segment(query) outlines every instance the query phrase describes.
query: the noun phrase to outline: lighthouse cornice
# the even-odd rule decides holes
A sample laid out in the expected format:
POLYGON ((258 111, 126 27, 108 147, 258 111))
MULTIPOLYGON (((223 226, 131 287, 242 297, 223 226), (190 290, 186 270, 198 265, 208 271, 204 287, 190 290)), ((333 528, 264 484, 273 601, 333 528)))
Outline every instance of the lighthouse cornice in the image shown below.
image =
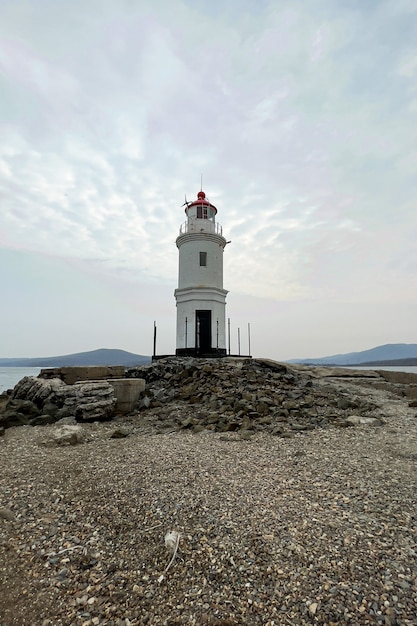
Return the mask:
POLYGON ((206 300, 210 295, 214 298, 218 298, 223 302, 228 292, 229 291, 222 288, 211 287, 201 286, 193 286, 191 287, 181 288, 177 288, 174 293, 175 297, 182 300, 182 301, 194 299, 201 300, 206 300))
POLYGON ((188 232, 179 235, 176 240, 177 249, 185 243, 196 241, 212 242, 217 244, 223 248, 225 248, 227 242, 225 238, 221 235, 213 233, 201 232, 200 233, 194 232, 188 232))

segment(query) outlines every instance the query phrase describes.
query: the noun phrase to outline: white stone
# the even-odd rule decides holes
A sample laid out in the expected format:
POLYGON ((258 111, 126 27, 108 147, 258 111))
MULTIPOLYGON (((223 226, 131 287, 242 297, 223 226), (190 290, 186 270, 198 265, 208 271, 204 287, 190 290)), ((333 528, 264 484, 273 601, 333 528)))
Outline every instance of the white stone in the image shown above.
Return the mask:
POLYGON ((350 416, 346 418, 346 422, 351 425, 366 425, 377 426, 382 425, 383 422, 378 418, 372 417, 353 415, 350 416))
POLYGON ((80 425, 64 425, 54 429, 53 434, 53 439, 57 444, 62 445, 75 445, 84 441, 85 439, 85 432, 80 425))

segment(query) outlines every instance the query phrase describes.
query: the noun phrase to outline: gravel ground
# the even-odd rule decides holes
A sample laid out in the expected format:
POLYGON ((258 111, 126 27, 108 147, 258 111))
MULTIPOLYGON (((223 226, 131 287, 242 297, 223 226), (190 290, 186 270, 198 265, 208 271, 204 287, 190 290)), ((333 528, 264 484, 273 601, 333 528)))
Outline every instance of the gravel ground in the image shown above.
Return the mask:
MULTIPOLYGON (((368 391, 383 408, 384 427, 363 426, 309 431, 284 440, 261 432, 244 441, 235 433, 188 433, 155 434, 143 431, 132 419, 126 421, 132 435, 122 439, 110 439, 115 423, 85 425, 89 441, 69 448, 43 445, 52 427, 22 427, 9 429, 0 441, 0 569, 0 626, 11 626, 208 624, 213 625, 358 624, 417 625, 417 533, 416 510, 417 426, 416 409, 409 408, 406 402, 382 391, 368 391), (165 547, 164 538, 169 531, 180 533, 176 558, 164 573, 173 553, 165 547)), ((348 382, 338 382, 339 388, 349 389, 348 382)))

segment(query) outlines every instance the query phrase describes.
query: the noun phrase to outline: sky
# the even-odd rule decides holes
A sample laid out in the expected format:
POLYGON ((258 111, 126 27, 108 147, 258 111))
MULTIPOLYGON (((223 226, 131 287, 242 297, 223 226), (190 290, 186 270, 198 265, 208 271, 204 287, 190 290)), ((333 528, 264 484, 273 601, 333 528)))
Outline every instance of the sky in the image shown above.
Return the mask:
POLYGON ((385 343, 417 343, 417 0, 16 0, 0 0, 0 357, 50 356, 104 348, 117 348, 148 355, 152 353, 154 321, 157 326, 157 354, 174 354, 176 314, 174 290, 177 286, 178 254, 175 241, 184 218, 183 198, 195 199, 203 175, 203 189, 218 211, 217 218, 230 245, 224 251, 224 287, 228 290, 226 316, 230 319, 232 352, 238 352, 237 335, 240 329, 242 355, 248 352, 248 323, 252 355, 280 360, 323 356, 368 349, 385 343))

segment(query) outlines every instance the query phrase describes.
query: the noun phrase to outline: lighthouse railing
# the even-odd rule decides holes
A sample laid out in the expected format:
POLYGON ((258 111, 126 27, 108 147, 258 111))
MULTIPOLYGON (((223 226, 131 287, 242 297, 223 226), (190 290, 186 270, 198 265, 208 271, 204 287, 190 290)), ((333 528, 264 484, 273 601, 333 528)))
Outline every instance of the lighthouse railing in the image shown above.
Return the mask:
POLYGON ((213 233, 222 236, 222 227, 218 222, 214 223, 208 220, 197 219, 193 220, 186 221, 180 226, 179 233, 180 235, 189 233, 204 232, 213 233))

